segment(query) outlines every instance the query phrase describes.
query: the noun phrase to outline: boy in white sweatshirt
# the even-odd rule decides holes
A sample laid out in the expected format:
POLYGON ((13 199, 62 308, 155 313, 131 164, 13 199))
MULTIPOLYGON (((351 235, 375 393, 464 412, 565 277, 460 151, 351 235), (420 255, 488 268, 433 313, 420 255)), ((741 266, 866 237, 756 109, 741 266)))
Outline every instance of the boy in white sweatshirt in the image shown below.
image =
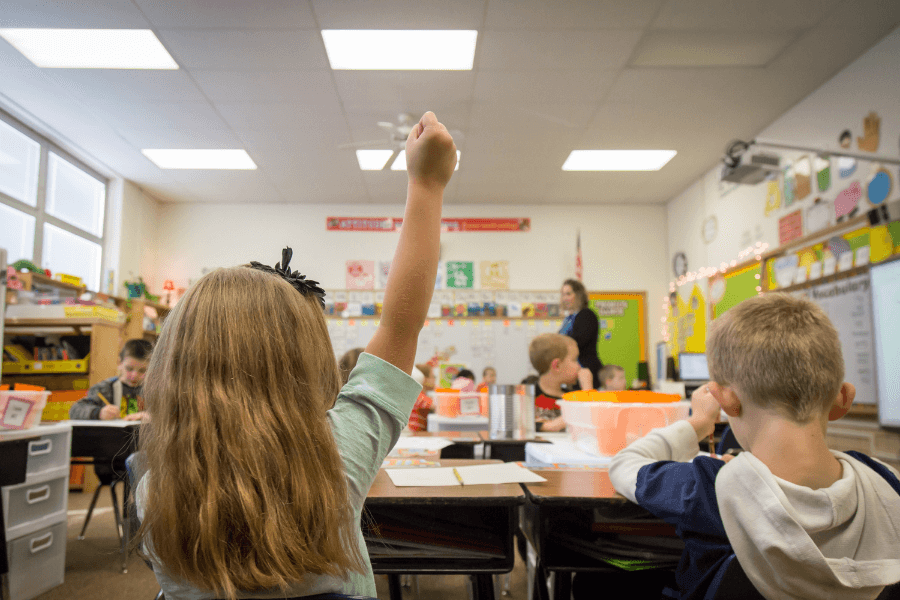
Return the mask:
POLYGON ((830 451, 825 440, 827 422, 845 416, 855 396, 855 386, 843 381, 844 367, 837 332, 821 308, 806 299, 773 293, 746 300, 714 321, 708 334, 707 355, 712 381, 693 393, 691 418, 654 431, 619 452, 610 465, 611 479, 617 491, 675 526, 686 546, 675 576, 679 587, 670 597, 685 599, 713 598, 721 586, 746 586, 743 598, 849 600, 876 598, 885 586, 900 581, 900 481, 896 470, 861 453, 830 451), (716 458, 698 457, 698 442, 712 434, 721 407, 744 451, 727 464, 716 458))

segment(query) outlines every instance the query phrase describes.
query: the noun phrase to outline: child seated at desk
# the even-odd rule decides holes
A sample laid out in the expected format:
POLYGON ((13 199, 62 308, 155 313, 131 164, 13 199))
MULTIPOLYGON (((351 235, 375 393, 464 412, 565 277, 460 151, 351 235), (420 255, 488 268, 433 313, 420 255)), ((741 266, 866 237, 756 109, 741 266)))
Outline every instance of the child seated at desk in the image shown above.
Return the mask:
POLYGON ((489 387, 496 384, 497 377, 496 370, 492 367, 486 367, 483 371, 482 381, 476 388, 478 392, 489 392, 489 387))
POLYGON ((142 386, 152 350, 152 344, 142 339, 133 339, 126 342, 120 353, 117 367, 118 375, 102 381, 91 387, 86 396, 73 404, 70 409, 69 418, 75 420, 111 420, 121 418, 125 420, 140 420, 146 416, 141 395, 142 386))
POLYGON ((399 437, 421 387, 409 375, 434 288, 421 283, 436 280, 443 192, 456 166, 456 149, 451 136, 430 111, 413 127, 406 144, 408 187, 403 225, 389 276, 379 325, 343 388, 324 316, 324 290, 289 267, 290 248, 274 268, 258 263, 212 271, 192 286, 166 319, 146 377, 145 392, 151 419, 139 439, 147 470, 136 489, 136 502, 142 523, 139 534, 166 598, 281 598, 331 593, 376 597, 375 581, 360 526, 363 503, 384 459, 399 437))
POLYGON ((611 461, 610 476, 617 491, 673 525, 686 544, 676 575, 679 589, 672 598, 713 598, 722 584, 737 598, 875 599, 884 587, 900 580, 900 484, 896 470, 861 453, 829 450, 826 440, 827 423, 846 414, 855 396, 854 385, 843 382, 844 366, 838 334, 823 310, 809 300, 772 292, 744 301, 714 321, 708 334, 707 354, 712 381, 693 392, 691 418, 651 432, 619 452, 611 461), (712 434, 721 408, 727 414, 735 435, 745 451, 726 463, 715 457, 698 457, 698 442, 712 434))
POLYGON ((599 373, 599 377, 601 384, 601 391, 626 391, 627 385, 625 371, 622 367, 617 365, 608 364, 603 366, 599 373))
POLYGON ((564 388, 580 381, 585 382, 589 387, 593 377, 589 370, 581 367, 578 361, 578 346, 573 338, 558 333, 547 333, 535 337, 529 347, 529 356, 532 366, 538 371, 539 375, 535 388, 535 416, 538 431, 551 432, 564 431, 566 425, 557 402, 568 390, 564 388))

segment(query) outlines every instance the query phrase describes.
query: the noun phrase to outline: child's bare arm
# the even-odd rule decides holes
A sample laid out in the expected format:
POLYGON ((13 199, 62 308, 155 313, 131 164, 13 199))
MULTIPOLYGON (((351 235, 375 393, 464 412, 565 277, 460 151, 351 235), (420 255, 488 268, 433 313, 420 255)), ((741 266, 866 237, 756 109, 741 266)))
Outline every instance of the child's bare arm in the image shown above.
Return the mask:
POLYGON ((389 274, 380 324, 365 351, 379 357, 408 373, 412 372, 419 333, 423 324, 433 292, 439 254, 441 209, 444 189, 452 174, 456 163, 456 147, 448 131, 431 112, 427 112, 410 134, 406 144, 408 179, 408 195, 400 237, 389 274))

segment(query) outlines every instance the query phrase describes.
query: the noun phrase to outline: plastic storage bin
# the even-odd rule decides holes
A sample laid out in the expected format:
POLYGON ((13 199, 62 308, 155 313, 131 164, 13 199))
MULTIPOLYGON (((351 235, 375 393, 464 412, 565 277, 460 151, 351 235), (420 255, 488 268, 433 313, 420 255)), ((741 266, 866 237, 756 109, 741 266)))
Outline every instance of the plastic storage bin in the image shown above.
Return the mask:
POLYGON ((461 392, 457 390, 439 389, 434 392, 434 397, 437 415, 453 418, 460 416, 488 416, 488 394, 476 392, 461 392))
POLYGON ((67 524, 64 520, 56 524, 35 532, 7 542, 7 549, 9 564, 8 584, 11 600, 29 600, 63 583, 65 567, 65 552, 67 533, 67 524))
POLYGON ((50 395, 49 391, 0 391, 0 429, 13 430, 29 429, 37 426, 40 422, 42 412, 50 395))
POLYGON ((653 429, 664 427, 689 416, 690 402, 685 401, 645 403, 613 402, 585 402, 561 400, 559 404, 569 433, 578 448, 593 455, 602 456, 612 456, 636 439, 642 437, 653 429))
POLYGON ((66 513, 69 477, 68 467, 49 471, 40 476, 28 476, 26 482, 18 485, 4 486, 1 491, 6 518, 6 539, 14 539, 48 526, 53 522, 66 519, 66 513))

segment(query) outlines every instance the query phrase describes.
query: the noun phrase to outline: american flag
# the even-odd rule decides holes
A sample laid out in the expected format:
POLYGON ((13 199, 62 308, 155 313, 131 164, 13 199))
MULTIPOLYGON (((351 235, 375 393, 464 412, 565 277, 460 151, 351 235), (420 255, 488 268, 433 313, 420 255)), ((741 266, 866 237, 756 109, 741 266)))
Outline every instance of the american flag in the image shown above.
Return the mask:
POLYGON ((581 280, 583 279, 583 266, 581 249, 580 238, 580 228, 577 233, 576 246, 575 271, 576 279, 581 280))

